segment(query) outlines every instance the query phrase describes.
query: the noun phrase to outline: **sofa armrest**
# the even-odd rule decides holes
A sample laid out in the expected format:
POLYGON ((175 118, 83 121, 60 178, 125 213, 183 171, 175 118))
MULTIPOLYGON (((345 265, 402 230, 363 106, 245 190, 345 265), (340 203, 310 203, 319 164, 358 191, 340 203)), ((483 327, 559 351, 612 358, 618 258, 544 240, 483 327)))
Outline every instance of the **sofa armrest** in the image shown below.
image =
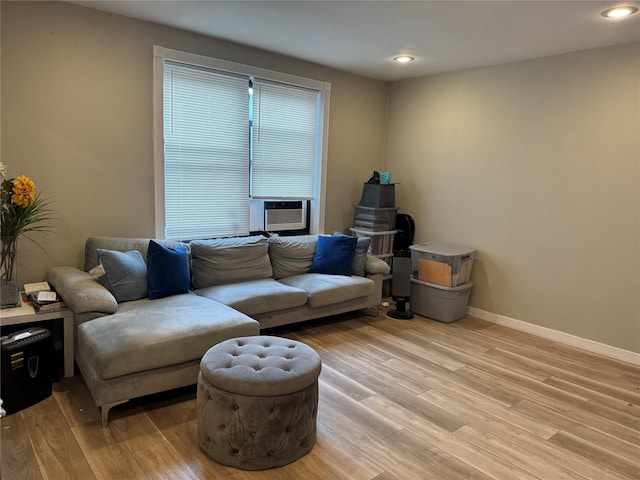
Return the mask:
POLYGON ((365 275, 379 274, 386 275, 390 273, 390 267, 385 261, 373 256, 367 256, 367 260, 365 266, 365 275))
POLYGON ((51 268, 47 274, 47 280, 50 284, 62 298, 74 314, 78 314, 92 312, 109 314, 114 313, 118 310, 118 304, 113 295, 90 274, 74 267, 63 266, 51 268))

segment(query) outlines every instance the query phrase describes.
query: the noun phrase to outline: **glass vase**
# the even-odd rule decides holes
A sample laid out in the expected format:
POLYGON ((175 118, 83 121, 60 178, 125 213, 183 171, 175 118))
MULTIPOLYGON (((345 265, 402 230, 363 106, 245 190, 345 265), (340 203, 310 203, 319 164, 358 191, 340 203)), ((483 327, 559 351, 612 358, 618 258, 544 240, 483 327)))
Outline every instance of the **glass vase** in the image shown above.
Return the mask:
POLYGON ((0 271, 0 303, 1 308, 17 307, 21 305, 20 297, 15 265, 17 245, 17 238, 8 243, 2 243, 2 259, 0 271))

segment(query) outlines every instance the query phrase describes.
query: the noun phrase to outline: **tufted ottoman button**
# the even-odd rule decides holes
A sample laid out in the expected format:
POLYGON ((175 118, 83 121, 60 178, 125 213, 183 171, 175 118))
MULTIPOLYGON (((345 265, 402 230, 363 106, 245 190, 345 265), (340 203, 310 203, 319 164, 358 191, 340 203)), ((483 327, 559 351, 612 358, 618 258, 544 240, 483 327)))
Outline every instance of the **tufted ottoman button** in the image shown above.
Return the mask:
POLYGON ((198 424, 198 434, 200 447, 212 458, 220 463, 248 470, 258 470, 286 465, 305 455, 314 446, 316 434, 316 419, 318 400, 318 378, 321 368, 320 356, 311 348, 300 342, 272 336, 256 336, 228 340, 212 347, 202 358, 197 392, 198 424), (241 445, 252 441, 252 447, 244 450, 228 449, 230 445, 241 445), (235 354, 233 362, 229 363, 229 358, 235 354), (229 416, 229 406, 235 413, 229 416))

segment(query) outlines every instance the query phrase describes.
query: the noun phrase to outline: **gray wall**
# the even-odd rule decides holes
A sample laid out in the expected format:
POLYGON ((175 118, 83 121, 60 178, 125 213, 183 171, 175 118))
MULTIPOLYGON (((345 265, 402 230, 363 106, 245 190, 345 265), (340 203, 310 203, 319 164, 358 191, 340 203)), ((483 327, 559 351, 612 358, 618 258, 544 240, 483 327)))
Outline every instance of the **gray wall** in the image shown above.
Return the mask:
POLYGON ((397 203, 416 218, 416 241, 437 240, 473 245, 480 251, 473 271, 472 307, 640 353, 640 42, 628 44, 393 83, 391 88, 385 164, 397 181, 397 203))
POLYGON ((359 201, 362 183, 367 180, 372 170, 382 168, 388 84, 330 69, 306 62, 182 31, 101 12, 67 3, 49 2, 3 2, 1 6, 1 143, 2 161, 8 165, 10 176, 25 174, 31 177, 45 196, 54 197, 57 217, 55 234, 34 237, 46 249, 48 256, 24 239, 19 243, 18 278, 20 283, 41 280, 50 266, 65 264, 82 265, 83 242, 89 235, 154 236, 154 208, 152 118, 152 48, 154 44, 170 48, 252 65, 332 83, 330 114, 325 231, 343 230, 351 224, 353 212, 351 205, 359 201))

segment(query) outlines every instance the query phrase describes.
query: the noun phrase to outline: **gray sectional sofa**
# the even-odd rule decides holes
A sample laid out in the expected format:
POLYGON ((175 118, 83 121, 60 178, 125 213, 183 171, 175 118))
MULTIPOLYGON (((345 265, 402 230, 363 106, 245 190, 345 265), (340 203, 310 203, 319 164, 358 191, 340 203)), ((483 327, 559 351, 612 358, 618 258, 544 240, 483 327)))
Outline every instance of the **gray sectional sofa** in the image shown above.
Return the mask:
POLYGON ((324 273, 309 273, 315 255, 318 235, 289 237, 249 237, 194 241, 188 243, 154 240, 153 265, 151 261, 150 239, 105 237, 91 237, 86 241, 84 271, 74 267, 54 267, 48 273, 48 280, 73 312, 75 325, 75 360, 97 405, 101 408, 103 425, 107 425, 109 409, 132 398, 196 383, 200 359, 211 346, 232 337, 258 335, 262 329, 378 306, 381 300, 383 275, 389 272, 388 264, 366 254, 367 239, 359 239, 352 265, 353 275, 335 275, 324 273), (155 251, 158 246, 169 252, 186 254, 188 287, 177 293, 158 291, 155 278, 171 283, 186 272, 172 271, 168 256, 167 267, 159 263, 155 251))

